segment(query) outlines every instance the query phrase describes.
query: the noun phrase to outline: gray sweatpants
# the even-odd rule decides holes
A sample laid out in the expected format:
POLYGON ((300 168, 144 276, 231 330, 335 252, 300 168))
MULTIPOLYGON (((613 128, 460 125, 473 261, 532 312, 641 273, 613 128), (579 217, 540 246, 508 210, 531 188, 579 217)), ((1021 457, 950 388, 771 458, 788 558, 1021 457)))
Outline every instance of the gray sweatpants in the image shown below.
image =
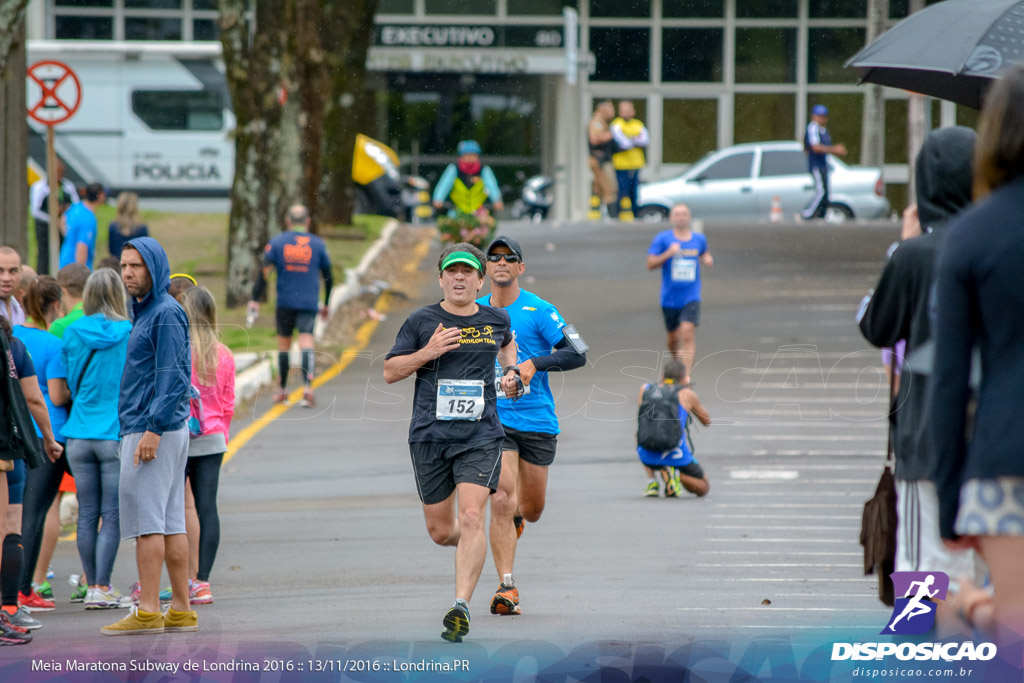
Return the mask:
POLYGON ((184 511, 184 486, 189 440, 188 429, 184 427, 178 430, 165 432, 161 438, 155 459, 134 465, 134 453, 144 433, 127 434, 122 437, 120 448, 120 476, 119 495, 121 538, 128 539, 151 534, 172 535, 186 533, 184 511))

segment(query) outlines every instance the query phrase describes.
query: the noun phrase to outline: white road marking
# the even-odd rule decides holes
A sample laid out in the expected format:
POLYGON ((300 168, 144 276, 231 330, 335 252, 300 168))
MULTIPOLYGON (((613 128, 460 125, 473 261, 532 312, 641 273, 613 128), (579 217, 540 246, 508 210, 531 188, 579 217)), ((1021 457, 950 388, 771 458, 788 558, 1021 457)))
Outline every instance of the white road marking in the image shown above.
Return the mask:
POLYGON ((796 480, 799 476, 799 472, 794 470, 736 470, 734 469, 729 472, 730 479, 753 480, 763 480, 767 479, 782 480, 796 480))
MULTIPOLYGON (((817 556, 838 557, 842 556, 855 557, 862 557, 862 553, 858 552, 804 551, 787 551, 785 555, 789 556, 812 557, 817 556)), ((756 550, 744 551, 697 549, 697 554, 722 555, 752 555, 779 556, 778 551, 760 551, 756 550)))
POLYGON ((709 538, 703 539, 708 542, 738 543, 766 543, 789 544, 797 544, 810 542, 817 543, 834 543, 851 544, 851 539, 837 539, 833 538, 827 539, 813 538, 743 538, 736 537, 732 538, 709 538))
POLYGON ((747 420, 739 419, 734 422, 722 422, 728 420, 732 420, 736 418, 720 418, 716 416, 715 423, 717 427, 737 428, 766 427, 788 428, 795 427, 834 429, 877 429, 888 430, 888 425, 886 415, 879 415, 876 420, 855 422, 844 421, 806 420, 793 421, 753 419, 747 420))
POLYGON ((831 531, 846 532, 853 531, 859 533, 860 525, 848 526, 812 526, 790 525, 752 525, 705 525, 705 529, 724 530, 763 531, 831 531))
MULTIPOLYGON (((764 514, 713 514, 708 515, 710 519, 764 519, 764 514)), ((860 521, 862 516, 856 515, 815 515, 815 519, 820 520, 837 520, 860 521)), ((783 515, 773 514, 771 519, 778 520, 789 519, 806 520, 806 515, 783 515)))
POLYGON ((877 370, 881 373, 885 370, 879 366, 866 366, 863 368, 825 368, 821 366, 789 367, 784 366, 782 367, 750 368, 740 368, 741 374, 760 374, 765 375, 772 374, 811 373, 820 375, 849 374, 858 374, 867 370, 877 370))
POLYGON ((759 456, 797 457, 802 456, 870 456, 876 458, 884 458, 886 454, 884 451, 850 450, 795 450, 791 449, 775 450, 770 450, 762 449, 750 451, 748 455, 759 456))
POLYGON ((824 435, 788 434, 773 435, 763 434, 757 434, 743 437, 746 439, 761 441, 877 441, 880 437, 876 434, 854 435, 836 435, 838 434, 824 435))

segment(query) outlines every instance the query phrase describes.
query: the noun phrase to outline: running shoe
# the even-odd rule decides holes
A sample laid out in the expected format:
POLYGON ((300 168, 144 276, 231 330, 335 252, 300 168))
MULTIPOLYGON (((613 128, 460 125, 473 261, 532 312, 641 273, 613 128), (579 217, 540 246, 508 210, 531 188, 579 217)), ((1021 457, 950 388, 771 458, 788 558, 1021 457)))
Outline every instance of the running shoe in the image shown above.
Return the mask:
POLYGON ((521 614, 518 589, 514 586, 507 586, 503 583, 501 583, 490 604, 490 613, 500 615, 516 615, 521 614))
POLYGON ((172 588, 169 586, 160 591, 159 600, 162 602, 170 602, 172 599, 172 588))
POLYGON ((273 399, 273 403, 278 404, 282 404, 286 402, 287 398, 287 391, 283 388, 278 388, 274 390, 273 399))
POLYGON ((88 586, 84 585, 78 585, 73 591, 70 598, 70 602, 75 603, 85 602, 84 601, 88 591, 88 586))
POLYGON ((34 590, 28 595, 19 592, 18 597, 19 604, 25 606, 30 613, 39 612, 45 612, 54 611, 56 604, 52 601, 43 599, 34 590))
POLYGON ((135 582, 130 588, 129 593, 131 599, 134 605, 138 605, 141 597, 141 588, 139 583, 135 582))
POLYGON ((106 609, 127 608, 133 605, 132 599, 121 595, 121 593, 111 586, 108 590, 103 590, 99 588, 89 588, 85 600, 85 609, 106 609))
POLYGON ((310 408, 315 407, 316 403, 315 397, 311 389, 306 389, 301 400, 299 402, 300 407, 310 408))
POLYGON ((208 604, 213 602, 212 594, 209 582, 194 581, 190 580, 190 604, 208 604))
POLYGON ((48 580, 38 585, 33 584, 34 591, 43 599, 52 601, 54 600, 52 588, 48 580))
POLYGON ((516 531, 517 539, 521 537, 525 529, 525 521, 522 516, 516 515, 513 519, 514 524, 516 531))
POLYGON ((32 637, 27 630, 13 625, 10 620, 8 614, 4 611, 0 609, 0 646, 24 645, 32 641, 32 637))
POLYGON ((165 630, 163 613, 158 612, 152 613, 141 611, 134 605, 128 614, 118 622, 102 628, 100 632, 104 635, 116 636, 125 635, 156 634, 163 633, 165 630))
POLYGON ((16 613, 7 615, 10 622, 13 626, 29 631, 37 629, 42 627, 42 622, 30 616, 29 612, 23 607, 19 607, 16 613))
POLYGON ((658 497, 660 491, 659 484, 655 481, 650 481, 647 486, 644 495, 646 497, 658 497))
POLYGON ((198 630, 198 621, 196 611, 192 610, 181 612, 169 608, 162 614, 163 620, 163 630, 166 632, 189 632, 198 630))
POLYGON ((55 578, 55 574, 53 568, 52 570, 52 566, 49 566, 47 571, 46 576, 47 581, 51 579, 55 578))
POLYGON ((469 632, 470 616, 468 609, 460 604, 456 604, 449 609, 443 619, 444 630, 441 635, 442 638, 455 643, 462 642, 464 636, 469 632))

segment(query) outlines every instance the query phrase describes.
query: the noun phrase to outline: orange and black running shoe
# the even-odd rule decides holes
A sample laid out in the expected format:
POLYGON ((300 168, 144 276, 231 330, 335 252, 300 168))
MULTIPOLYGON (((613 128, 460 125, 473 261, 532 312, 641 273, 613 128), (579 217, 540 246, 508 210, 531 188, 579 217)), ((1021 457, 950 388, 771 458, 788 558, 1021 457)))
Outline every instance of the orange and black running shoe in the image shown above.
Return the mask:
POLYGON ((522 516, 516 515, 513 520, 517 535, 517 539, 521 538, 525 528, 525 521, 522 516))
POLYGON ((514 586, 506 586, 503 582, 493 597, 490 607, 490 613, 500 615, 516 615, 521 614, 518 589, 514 586))

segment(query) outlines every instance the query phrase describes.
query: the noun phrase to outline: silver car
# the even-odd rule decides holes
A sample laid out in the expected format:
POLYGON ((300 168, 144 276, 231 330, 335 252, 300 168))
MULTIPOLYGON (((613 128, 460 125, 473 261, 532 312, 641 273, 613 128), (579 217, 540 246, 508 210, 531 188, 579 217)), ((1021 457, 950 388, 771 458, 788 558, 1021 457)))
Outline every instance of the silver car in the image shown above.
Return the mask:
MULTIPOLYGON (((649 221, 664 221, 674 203, 685 202, 695 217, 708 221, 734 221, 768 220, 771 214, 773 198, 779 197, 783 218, 788 221, 810 201, 814 187, 807 165, 807 159, 800 142, 780 141, 736 145, 709 154, 677 178, 642 184, 639 190, 637 218, 649 221)), ((881 171, 877 168, 852 167, 829 155, 830 205, 825 219, 833 220, 882 218, 889 216, 890 208, 881 171)))

